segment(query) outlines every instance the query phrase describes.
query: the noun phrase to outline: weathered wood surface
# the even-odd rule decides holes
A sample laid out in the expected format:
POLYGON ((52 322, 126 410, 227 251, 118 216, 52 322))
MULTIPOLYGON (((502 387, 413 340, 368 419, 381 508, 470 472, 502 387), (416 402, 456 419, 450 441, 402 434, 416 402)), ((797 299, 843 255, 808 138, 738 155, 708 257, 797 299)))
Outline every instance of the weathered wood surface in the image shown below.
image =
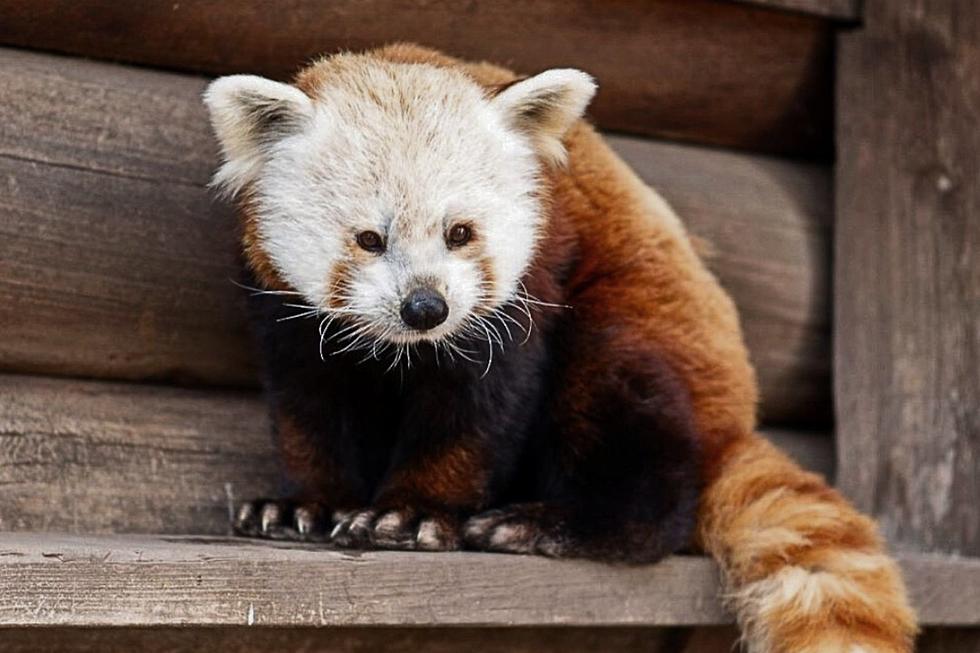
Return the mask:
POLYGON ((200 97, 205 80, 5 50, 0 53, 0 282, 0 365, 3 369, 83 376, 194 381, 239 385, 255 383, 240 293, 229 280, 237 276, 231 214, 210 198, 205 186, 217 155, 200 97))
MULTIPOLYGON (((459 625, 482 626, 689 626, 729 624, 732 618, 719 606, 717 568, 710 559, 698 557, 673 557, 655 566, 626 567, 579 561, 555 561, 539 557, 468 553, 342 552, 320 548, 224 538, 192 538, 139 536, 87 537, 7 533, 0 544, 0 626, 126 626, 180 625, 189 626, 410 626, 459 625)), ((980 561, 911 555, 900 559, 923 625, 980 624, 980 561), (958 592, 948 592, 954 578, 958 592)))
POLYGON ((859 20, 861 16, 861 0, 735 0, 737 1, 769 8, 795 11, 825 17, 844 22, 851 22, 859 20))
POLYGON ((0 629, 0 638, 4 653, 121 653, 177 653, 209 650, 224 653, 264 653, 285 651, 315 653, 596 653, 731 653, 738 634, 733 627, 660 628, 640 627, 517 627, 495 628, 455 627, 450 628, 278 627, 234 627, 175 628, 157 627, 148 628, 126 627, 82 628, 59 627, 0 629))
POLYGON ((971 628, 936 628, 926 629, 917 642, 916 651, 920 653, 977 653, 980 649, 980 626, 971 628))
POLYGON ((265 410, 255 393, 208 392, 116 383, 101 383, 0 375, 0 532, 16 530, 91 532, 228 533, 233 502, 276 491, 279 476, 277 462, 265 410))
POLYGON ((462 3, 451 0, 343 0, 325 3, 314 0, 293 0, 273 11, 262 0, 174 2, 170 0, 145 0, 134 4, 109 0, 0 0, 0 43, 211 74, 246 72, 285 78, 314 56, 343 49, 360 50, 399 40, 416 41, 463 57, 496 61, 530 73, 553 67, 581 66, 598 78, 602 89, 591 110, 601 126, 609 129, 755 150, 829 157, 831 146, 832 25, 817 17, 713 0, 551 0, 462 3))
POLYGON ((977 127, 980 98, 980 14, 973 0, 939 0, 917 3, 868 0, 865 5, 865 29, 841 37, 838 101, 839 108, 835 300, 836 386, 840 486, 864 509, 875 513, 892 542, 906 548, 980 555, 980 472, 980 184, 980 131, 977 127))
MULTIPOLYGON (((8 50, 0 54, 0 184, 0 319, 5 337, 0 340, 0 370, 106 378, 175 380, 234 385, 255 385, 255 376, 239 291, 229 280, 236 276, 232 219, 204 187, 215 164, 215 148, 200 99, 204 79, 8 50)), ((827 282, 830 194, 827 170, 821 167, 618 137, 612 142, 641 175, 674 202, 694 232, 718 243, 712 266, 740 305, 749 345, 760 374, 764 416, 772 422, 826 422, 829 415, 827 282)))
MULTIPOLYGON (((180 533, 227 534, 233 502, 276 493, 280 473, 264 406, 257 394, 177 389, 144 385, 0 375, 0 531, 58 531, 78 533, 180 533)), ((827 475, 833 443, 826 435, 777 432, 774 441, 811 468, 827 475)))
POLYGON ((774 429, 767 429, 761 433, 780 449, 805 468, 821 475, 830 483, 834 483, 836 476, 836 455, 832 433, 825 431, 794 431, 774 429))
POLYGON ((685 220, 692 232, 710 242, 712 251, 707 260, 727 290, 736 298, 752 359, 758 370, 763 403, 762 418, 771 423, 829 424, 832 411, 830 399, 830 263, 832 208, 832 180, 824 167, 791 163, 765 158, 664 144, 651 147, 648 141, 609 136, 610 143, 647 183, 659 190, 685 220))
POLYGON ((397 552, 343 552, 298 545, 278 545, 234 539, 127 537, 102 538, 28 534, 5 534, 0 546, 0 572, 4 590, 0 595, 0 625, 335 625, 705 625, 729 622, 718 601, 717 571, 713 563, 700 557, 677 557, 657 566, 623 567, 576 561, 557 562, 539 557, 465 553, 434 555, 397 552))

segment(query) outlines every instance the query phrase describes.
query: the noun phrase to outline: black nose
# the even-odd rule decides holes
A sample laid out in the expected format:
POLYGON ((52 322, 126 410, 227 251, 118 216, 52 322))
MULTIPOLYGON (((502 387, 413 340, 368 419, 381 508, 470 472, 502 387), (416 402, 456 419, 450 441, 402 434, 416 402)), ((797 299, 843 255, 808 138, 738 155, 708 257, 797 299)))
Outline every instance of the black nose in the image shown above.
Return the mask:
POLYGON ((442 295, 433 289, 424 287, 413 290, 406 298, 401 305, 400 314, 405 324, 415 329, 422 330, 429 330, 444 322, 448 316, 449 308, 442 295))

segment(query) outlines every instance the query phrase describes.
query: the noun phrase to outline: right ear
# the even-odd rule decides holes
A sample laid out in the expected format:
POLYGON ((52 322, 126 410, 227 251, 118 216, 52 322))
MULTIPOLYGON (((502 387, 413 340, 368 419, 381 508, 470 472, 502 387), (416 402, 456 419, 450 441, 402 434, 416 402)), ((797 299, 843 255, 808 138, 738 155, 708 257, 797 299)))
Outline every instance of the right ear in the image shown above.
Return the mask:
POLYGON ((235 195, 246 184, 256 177, 265 152, 270 145, 285 137, 301 131, 313 117, 313 106, 310 98, 294 86, 251 75, 233 75, 219 78, 210 84, 204 94, 204 102, 209 109, 212 126, 221 147, 224 163, 214 176, 213 183, 231 195, 235 195))

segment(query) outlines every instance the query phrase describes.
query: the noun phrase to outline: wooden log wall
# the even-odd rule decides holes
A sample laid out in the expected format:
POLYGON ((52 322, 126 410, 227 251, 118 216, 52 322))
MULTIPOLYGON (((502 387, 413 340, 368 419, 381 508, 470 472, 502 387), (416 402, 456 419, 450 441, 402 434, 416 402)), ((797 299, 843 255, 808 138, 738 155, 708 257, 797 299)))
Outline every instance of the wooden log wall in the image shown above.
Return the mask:
MULTIPOLYGON (((254 387, 255 373, 242 311, 241 291, 233 286, 236 249, 228 210, 213 199, 205 185, 215 165, 215 149, 200 98, 206 79, 9 50, 0 52, 0 88, 7 101, 0 103, 0 184, 0 319, 6 335, 0 342, 0 371, 254 387)), ((764 394, 763 416, 769 423, 823 425, 829 415, 828 269, 830 182, 826 168, 616 136, 612 145, 673 203, 696 234, 716 243, 712 266, 738 302, 764 394)))
POLYGON ((396 40, 414 41, 473 59, 487 59, 533 73, 551 67, 578 66, 600 79, 602 88, 591 111, 605 129, 825 160, 831 156, 832 24, 823 17, 839 13, 849 0, 775 0, 823 15, 784 12, 746 4, 707 0, 534 0, 496 0, 489 2, 390 0, 293 0, 275 11, 264 0, 220 0, 119 2, 112 0, 0 0, 0 43, 208 74, 243 72, 286 78, 311 57, 340 49, 361 50, 396 40))
MULTIPOLYGON (((232 507, 244 499, 278 494, 279 471, 264 402, 255 391, 218 391, 40 377, 0 376, 0 531, 34 531, 87 533, 179 533, 228 534, 232 507)), ((770 430, 771 439, 809 467, 826 475, 833 474, 832 443, 825 435, 770 430)))
POLYGON ((980 156, 977 108, 980 104, 980 12, 974 0, 932 0, 920 3, 867 0, 865 29, 842 37, 840 55, 837 208, 835 288, 836 395, 840 486, 865 510, 875 513, 891 541, 900 547, 980 556, 980 472, 980 156))
POLYGON ((253 392, 202 391, 123 383, 107 383, 24 376, 0 376, 0 530, 87 533, 193 533, 228 534, 234 508, 244 499, 278 494, 279 469, 264 402, 253 392))

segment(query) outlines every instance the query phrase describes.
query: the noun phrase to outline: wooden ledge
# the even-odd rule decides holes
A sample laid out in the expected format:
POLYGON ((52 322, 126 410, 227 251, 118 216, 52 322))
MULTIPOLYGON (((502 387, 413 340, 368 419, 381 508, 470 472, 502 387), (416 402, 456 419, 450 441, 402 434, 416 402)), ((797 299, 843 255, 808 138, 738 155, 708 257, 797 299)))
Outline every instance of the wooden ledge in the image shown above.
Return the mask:
MULTIPOLYGON (((718 602, 718 573, 713 561, 699 557, 674 557, 651 567, 619 567, 579 561, 555 561, 537 557, 466 553, 340 552, 312 546, 209 537, 109 536, 102 537, 7 533, 0 546, 0 626, 231 626, 235 625, 324 626, 468 625, 473 626, 689 626, 726 624, 732 621, 718 602)), ((924 625, 980 625, 980 561, 908 555, 900 559, 924 625)))
POLYGON ((859 21, 862 15, 861 4, 862 0, 734 0, 741 3, 755 5, 767 8, 820 16, 844 23, 851 23, 859 21))
POLYGON ((471 553, 341 552, 305 545, 271 543, 229 538, 126 536, 94 537, 6 533, 0 546, 0 625, 130 626, 135 625, 287 625, 291 626, 408 625, 694 625, 729 622, 717 599, 717 568, 700 557, 677 557, 657 566, 634 568, 575 561, 558 562, 539 557, 471 553))

